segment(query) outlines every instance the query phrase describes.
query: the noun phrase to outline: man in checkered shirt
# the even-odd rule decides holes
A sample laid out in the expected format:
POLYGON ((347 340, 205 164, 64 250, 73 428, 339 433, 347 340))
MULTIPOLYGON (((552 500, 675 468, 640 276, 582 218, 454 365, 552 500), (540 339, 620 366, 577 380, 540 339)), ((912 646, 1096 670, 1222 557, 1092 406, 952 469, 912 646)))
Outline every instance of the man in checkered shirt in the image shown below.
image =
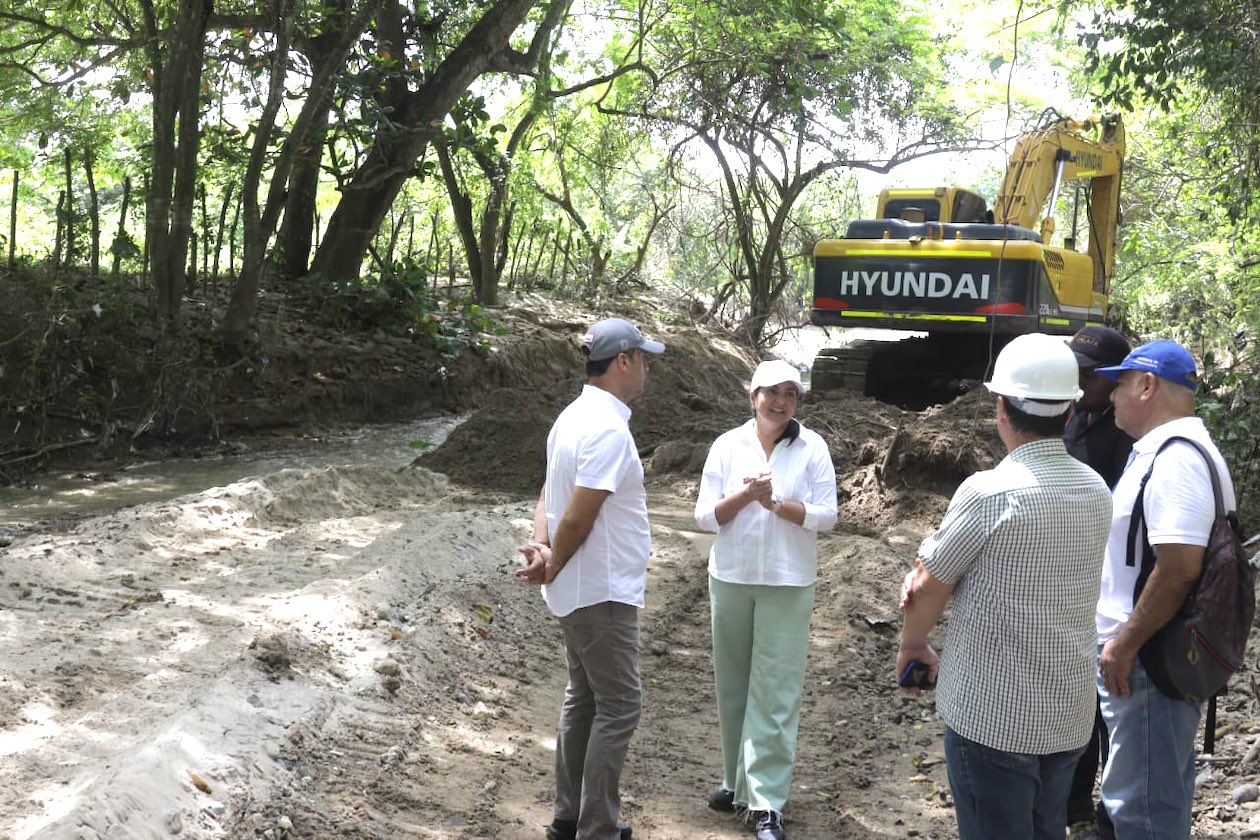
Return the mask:
POLYGON ((999 354, 988 389, 996 394, 996 428, 1009 453, 994 469, 973 474, 958 488, 938 529, 921 544, 915 569, 908 574, 901 595, 905 615, 896 672, 909 678, 912 662, 923 663, 929 682, 937 679, 937 710, 947 725, 945 737, 946 762, 961 840, 1062 839, 1073 768, 1090 737, 1095 711, 1096 641, 1094 615, 1111 512, 1111 497, 1102 477, 1067 453, 1061 437, 1073 401, 1080 396, 1076 359, 1062 339, 1035 333, 1015 338, 999 354), (943 656, 939 658, 926 639, 953 597, 943 656))

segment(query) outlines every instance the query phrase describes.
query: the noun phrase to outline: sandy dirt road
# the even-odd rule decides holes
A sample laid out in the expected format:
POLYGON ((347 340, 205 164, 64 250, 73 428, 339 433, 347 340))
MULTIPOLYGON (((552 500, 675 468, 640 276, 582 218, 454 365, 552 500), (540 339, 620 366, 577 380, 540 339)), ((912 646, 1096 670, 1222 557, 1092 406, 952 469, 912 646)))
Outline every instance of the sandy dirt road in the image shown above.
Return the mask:
MULTIPOLYGON (((577 388, 569 365, 581 321, 531 332, 513 361, 505 351, 501 384, 431 457, 404 468, 355 465, 270 469, 255 477, 98 515, 53 530, 27 530, 0 551, 0 839, 131 838, 490 838, 540 840, 551 817, 553 741, 564 677, 558 631, 536 591, 511 577, 537 491, 545 429, 577 388), (524 386, 527 371, 556 387, 524 386)), ((912 414, 856 396, 811 396, 801 407, 802 420, 827 438, 840 479, 840 523, 822 538, 797 769, 785 825, 793 839, 956 838, 932 700, 902 696, 892 685, 898 586, 920 540, 936 524, 957 481, 1000 458, 989 397, 980 389, 948 406, 912 414)), ((712 437, 746 416, 739 377, 748 363, 707 336, 680 329, 663 336, 672 349, 654 368, 631 422, 648 468, 653 547, 642 633, 645 710, 623 778, 624 810, 641 840, 719 840, 751 836, 747 826, 703 806, 720 767, 709 653, 706 536, 696 532, 691 515, 700 465, 712 437)), ((1237 792, 1258 780, 1255 656, 1222 705, 1216 754, 1201 760, 1194 838, 1260 837, 1260 809, 1237 792)))
MULTIPOLYGON (((537 837, 549 817, 553 728, 564 677, 557 632, 535 592, 509 575, 530 508, 528 501, 482 503, 425 469, 328 468, 288 471, 87 520, 62 533, 26 535, 4 550, 0 571, 3 674, 0 678, 0 837, 537 837)), ((898 552, 885 541, 835 535, 825 539, 829 578, 820 586, 796 797, 789 814, 798 836, 900 836, 913 823, 926 834, 948 830, 930 707, 887 690, 894 582, 872 571, 898 552)), ((717 768, 704 568, 708 537, 695 532, 688 499, 659 486, 652 493, 655 548, 643 636, 647 708, 626 773, 626 813, 644 837, 738 837, 747 829, 701 807, 717 768)))
MULTIPOLYGON (((25 535, 0 554, 0 836, 16 838, 304 837, 539 838, 550 813, 553 731, 564 676, 557 632, 535 592, 510 576, 531 506, 527 499, 486 499, 420 467, 393 470, 358 467, 292 470, 87 520, 62 533, 25 535)), ((787 827, 796 838, 953 837, 938 722, 928 699, 904 698, 890 687, 897 581, 926 525, 907 519, 875 537, 836 532, 824 538, 797 770, 787 827)), ((633 744, 624 784, 626 814, 644 839, 747 837, 746 826, 703 808, 703 795, 716 779, 718 760, 710 667, 705 560, 709 537, 694 530, 687 482, 655 482, 650 493, 654 546, 642 639, 647 711, 633 744)), ((1203 765, 1209 773, 1196 837, 1235 837, 1260 824, 1255 811, 1228 800, 1246 774, 1235 773, 1254 731, 1248 697, 1227 703, 1217 760, 1203 765)))

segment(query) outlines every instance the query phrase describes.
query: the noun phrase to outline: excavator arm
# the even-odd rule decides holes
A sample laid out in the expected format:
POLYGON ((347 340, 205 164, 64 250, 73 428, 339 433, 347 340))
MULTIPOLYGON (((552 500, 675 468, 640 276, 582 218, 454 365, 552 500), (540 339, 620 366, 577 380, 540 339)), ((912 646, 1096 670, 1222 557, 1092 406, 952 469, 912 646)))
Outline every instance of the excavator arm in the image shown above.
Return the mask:
POLYGON ((1078 121, 1061 118, 1021 137, 1014 150, 994 208, 995 222, 1016 225, 1039 231, 1044 243, 1049 244, 1055 229, 1054 207, 1064 181, 1085 180, 1090 181, 1089 228, 1089 253, 1094 265, 1094 290, 1108 295, 1113 275, 1119 207, 1119 193, 1125 147, 1124 126, 1118 114, 1078 121), (1096 133, 1096 138, 1088 137, 1085 132, 1096 133))

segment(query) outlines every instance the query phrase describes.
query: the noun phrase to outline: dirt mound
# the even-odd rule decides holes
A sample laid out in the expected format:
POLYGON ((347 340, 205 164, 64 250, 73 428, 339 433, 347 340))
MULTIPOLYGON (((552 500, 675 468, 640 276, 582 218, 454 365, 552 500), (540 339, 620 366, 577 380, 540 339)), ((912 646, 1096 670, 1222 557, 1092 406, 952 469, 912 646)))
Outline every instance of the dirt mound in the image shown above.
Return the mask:
POLYGON ((544 472, 546 435, 556 416, 580 389, 582 380, 575 378, 553 387, 546 393, 517 388, 503 388, 487 395, 481 408, 451 433, 440 447, 417 458, 415 463, 444 474, 463 485, 519 495, 536 494, 541 486, 544 472))
MULTIPOLYGON (((667 343, 667 353, 653 361, 645 392, 633 402, 630 426, 642 454, 650 457, 662 447, 686 464, 700 446, 705 452, 715 436, 745 418, 743 383, 751 368, 751 361, 735 347, 692 328, 652 330, 667 343)), ((522 495, 536 494, 544 478, 546 436, 555 418, 580 391, 584 378, 577 349, 578 330, 572 337, 572 347, 555 349, 573 361, 562 370, 564 377, 544 388, 505 387, 486 393, 479 409, 434 451, 420 456, 416 463, 445 474, 460 484, 522 495)))
POLYGON ((950 403, 927 409, 902 426, 884 454, 884 479, 890 483, 925 486, 949 495, 961 481, 974 472, 993 467, 1006 453, 996 431, 994 399, 984 388, 975 388, 950 403))
MULTIPOLYGON (((991 398, 985 390, 977 388, 951 403, 912 413, 848 390, 808 393, 797 413, 803 423, 826 439, 837 470, 842 527, 862 534, 878 534, 899 522, 935 523, 953 491, 969 473, 993 466, 1005 453, 995 431, 991 398)), ((420 457, 416 463, 449 476, 458 485, 532 497, 544 477, 546 436, 553 420, 580 390, 584 380, 576 348, 583 325, 568 321, 539 319, 533 344, 517 340, 499 363, 505 386, 485 392, 478 410, 437 449, 420 457), (541 371, 557 378, 542 387, 521 382, 538 383, 541 371), (543 364, 548 352, 562 357, 543 364)), ((716 436, 748 419, 746 384, 755 361, 745 352, 709 332, 648 323, 648 332, 661 336, 669 348, 653 365, 645 392, 633 403, 630 423, 653 485, 693 494, 709 448, 716 436)))

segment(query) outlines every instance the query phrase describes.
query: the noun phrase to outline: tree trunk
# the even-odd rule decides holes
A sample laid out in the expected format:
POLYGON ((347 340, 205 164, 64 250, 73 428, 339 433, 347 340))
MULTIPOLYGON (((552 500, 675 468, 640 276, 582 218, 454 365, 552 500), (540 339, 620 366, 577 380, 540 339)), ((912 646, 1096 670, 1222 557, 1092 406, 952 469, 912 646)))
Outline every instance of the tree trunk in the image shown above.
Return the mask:
MULTIPOLYGON (((242 183, 244 242, 241 274, 233 288, 232 295, 220 329, 226 344, 242 350, 248 336, 256 309, 258 291, 261 285, 267 247, 273 228, 269 228, 258 199, 263 170, 267 163, 270 141, 275 128, 275 119, 282 105, 293 29, 295 22, 296 0, 276 0, 274 12, 282 24, 275 34, 267 99, 253 130, 254 141, 242 183)), ((272 175, 271 188, 286 179, 287 173, 276 170, 272 175)))
POLYGON ((386 249, 383 269, 385 273, 392 273, 395 263, 395 258, 397 243, 401 229, 398 215, 391 210, 389 217, 390 223, 386 245, 386 249))
POLYGON ((20 176, 19 170, 13 169, 13 183, 11 197, 9 232, 8 266, 11 274, 15 269, 16 246, 17 236, 17 217, 20 176))
MULTIPOLYGON (((140 288, 146 288, 149 286, 151 267, 151 256, 152 254, 150 242, 146 235, 143 246, 141 259, 140 288)), ((150 176, 146 173, 143 178, 143 194, 147 197, 150 193, 150 176)))
POLYGON ((555 284, 555 267, 560 251, 559 232, 556 230, 555 239, 555 247, 552 248, 551 257, 547 274, 548 281, 554 288, 555 284))
POLYGON ((65 190, 59 191, 59 197, 55 215, 56 223, 54 242, 54 251, 52 257, 52 262, 54 269, 60 269, 62 262, 62 254, 63 238, 65 223, 65 212, 64 208, 66 197, 65 190))
POLYGON ((64 151, 65 196, 64 209, 65 223, 64 227, 65 243, 65 264, 67 268, 72 267, 75 261, 76 238, 75 233, 76 222, 72 170, 72 151, 67 147, 64 151))
POLYGON ((377 134, 367 155, 346 186, 315 257, 311 273, 330 281, 357 277, 372 238, 415 163, 426 149, 433 125, 442 120, 475 79, 488 69, 493 58, 508 47, 510 37, 538 0, 496 0, 419 89, 395 91, 394 126, 377 134))
POLYGON ((213 260, 209 280, 216 290, 219 286, 220 258, 222 252, 227 214, 234 192, 235 182, 229 181, 227 185, 222 199, 218 217, 218 223, 215 240, 213 260))
POLYGON ((123 183, 123 193, 118 228, 111 250, 113 255, 111 270, 111 280, 117 282, 120 271, 121 258, 122 252, 127 235, 126 230, 127 215, 129 208, 131 196, 131 182, 129 176, 125 176, 123 183))
POLYGON ((94 155, 90 149, 84 155, 84 168, 88 191, 88 206, 90 230, 90 276, 94 283, 99 280, 100 256, 100 228, 99 205, 94 176, 94 155))
POLYGON ((453 218, 464 252, 467 271, 475 289, 479 283, 482 273, 482 254, 473 223, 473 203, 471 198, 462 186, 447 144, 440 143, 435 146, 450 204, 453 218))
POLYGON ((337 38, 330 50, 333 58, 319 67, 313 78, 303 106, 276 156, 270 162, 272 172, 265 202, 260 204, 258 194, 264 167, 268 164, 269 142, 275 130, 275 120, 284 99, 290 46, 297 15, 298 0, 276 0, 278 18, 283 24, 276 34, 268 99, 257 124, 253 147, 242 186, 242 203, 245 228, 242 267, 220 329, 226 344, 241 348, 252 326, 257 307, 257 294, 263 280, 267 247, 276 230, 290 178, 300 148, 320 112, 326 110, 339 72, 350 50, 382 5, 382 0, 366 0, 351 19, 337 28, 337 38))
POLYGON ((563 251, 562 276, 558 288, 563 288, 567 282, 570 265, 570 258, 573 236, 572 230, 570 230, 567 237, 563 251))
POLYGON ((233 216, 229 231, 228 244, 229 252, 228 273, 229 279, 235 282, 236 272, 236 247, 242 204, 242 200, 238 197, 233 207, 233 216))
POLYGON ((432 285, 436 288, 436 278, 440 271, 440 245, 438 241, 440 214, 435 210, 431 217, 431 231, 429 245, 425 252, 424 266, 425 274, 431 278, 432 285))
POLYGON ((415 229, 415 222, 416 214, 413 212, 408 214, 408 237, 405 258, 408 262, 414 263, 415 229))
POLYGON ((198 273, 197 269, 199 236, 195 231, 190 234, 189 239, 188 264, 186 270, 186 289, 192 289, 196 287, 198 278, 198 273))
POLYGON ((201 278, 204 283, 209 275, 210 247, 212 240, 209 227, 209 218, 207 204, 207 192, 204 182, 198 186, 198 195, 200 207, 201 223, 201 278))
POLYGON ((517 271, 520 261, 520 251, 523 238, 519 234, 511 245, 511 250, 510 267, 508 271, 508 275, 509 279, 508 284, 510 288, 515 288, 517 280, 517 271))
POLYGON ((531 288, 537 284, 539 267, 550 235, 547 230, 543 230, 538 249, 535 254, 533 266, 530 270, 529 277, 530 281, 528 287, 531 288))
POLYGON ((536 222, 530 229, 529 233, 525 243, 524 256, 520 258, 518 265, 522 274, 516 275, 519 277, 523 276, 524 284, 528 287, 532 285, 530 277, 528 275, 535 240, 537 232, 536 222))
POLYGON ((191 234, 199 142, 199 101, 207 24, 213 0, 184 0, 178 6, 179 12, 173 29, 160 25, 152 0, 141 0, 153 79, 151 176, 146 197, 146 250, 154 279, 156 311, 167 325, 178 321, 186 279, 186 258, 191 234))
POLYGON ((329 129, 329 109, 324 107, 316 114, 302 146, 297 150, 289 180, 289 189, 277 242, 280 255, 279 271, 284 278, 291 279, 304 276, 308 270, 316 222, 316 203, 323 149, 329 129))

